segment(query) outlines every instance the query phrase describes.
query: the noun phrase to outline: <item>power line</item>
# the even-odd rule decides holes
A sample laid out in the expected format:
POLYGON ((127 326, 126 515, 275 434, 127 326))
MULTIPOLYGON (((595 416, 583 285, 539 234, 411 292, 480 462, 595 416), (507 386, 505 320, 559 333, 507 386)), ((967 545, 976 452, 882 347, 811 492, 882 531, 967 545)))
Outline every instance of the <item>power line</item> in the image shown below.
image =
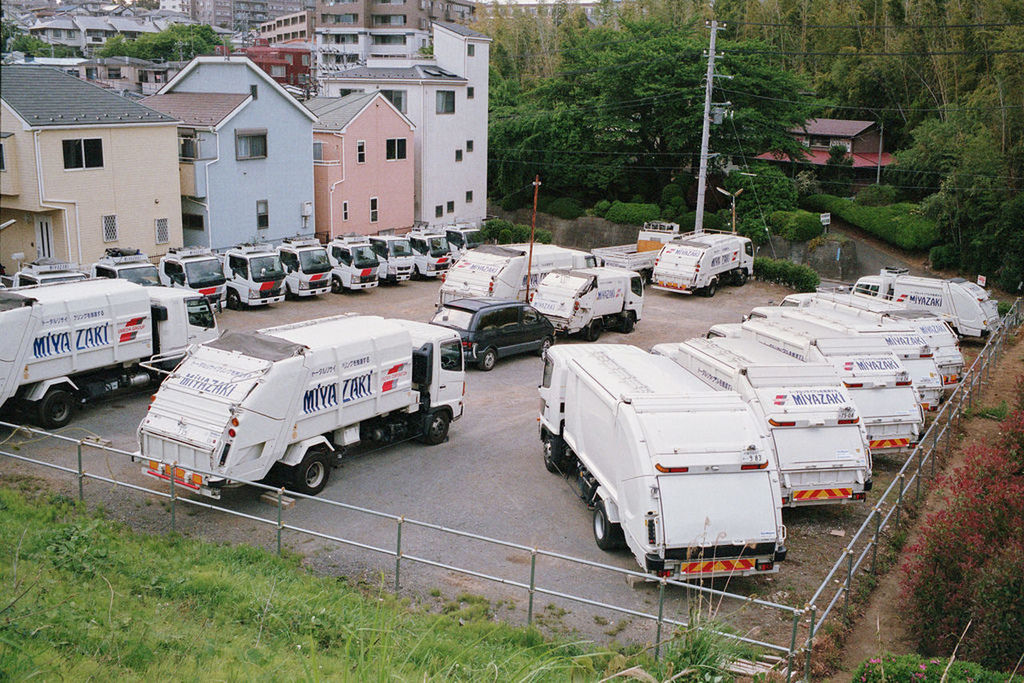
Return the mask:
POLYGON ((889 111, 896 112, 939 112, 962 111, 984 111, 1024 109, 1024 105, 995 105, 987 107, 955 107, 951 106, 930 108, 914 107, 882 107, 847 105, 838 105, 809 101, 801 101, 756 94, 748 91, 736 90, 723 87, 718 87, 722 93, 740 94, 759 99, 774 101, 791 104, 802 104, 832 109, 859 110, 877 112, 889 111))
POLYGON ((907 52, 835 52, 801 51, 749 50, 742 48, 738 48, 730 51, 725 51, 725 56, 737 54, 750 55, 807 56, 818 56, 897 57, 922 57, 945 56, 1012 54, 1019 54, 1024 53, 1024 49, 984 50, 967 50, 923 52, 919 51, 907 52))
POLYGON ((730 26, 744 26, 767 27, 823 29, 872 30, 926 30, 960 28, 995 28, 1018 27, 1024 26, 1024 23, 1016 22, 992 23, 957 24, 893 25, 840 25, 780 23, 727 21, 730 26))

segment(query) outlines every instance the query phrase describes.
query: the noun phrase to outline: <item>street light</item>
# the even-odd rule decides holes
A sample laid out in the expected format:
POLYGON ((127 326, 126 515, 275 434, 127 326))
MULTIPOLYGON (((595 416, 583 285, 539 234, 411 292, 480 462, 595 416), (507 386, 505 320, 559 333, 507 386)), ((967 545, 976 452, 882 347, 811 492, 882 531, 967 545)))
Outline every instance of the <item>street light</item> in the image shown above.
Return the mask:
POLYGON ((734 193, 731 193, 720 187, 714 188, 721 193, 731 198, 732 233, 736 235, 736 198, 744 191, 744 187, 739 189, 734 193))

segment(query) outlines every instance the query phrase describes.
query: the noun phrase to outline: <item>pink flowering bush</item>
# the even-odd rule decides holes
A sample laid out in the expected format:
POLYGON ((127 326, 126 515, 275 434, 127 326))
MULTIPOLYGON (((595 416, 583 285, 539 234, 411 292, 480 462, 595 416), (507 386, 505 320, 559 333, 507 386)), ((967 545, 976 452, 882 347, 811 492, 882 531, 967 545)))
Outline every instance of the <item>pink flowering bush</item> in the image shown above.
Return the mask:
MULTIPOLYGON (((853 672, 852 683, 937 683, 941 680, 949 659, 926 658, 911 654, 899 656, 888 655, 870 659, 862 664, 853 672)), ((959 661, 956 661, 950 666, 946 681, 985 683, 1004 683, 1006 679, 1005 675, 990 671, 975 663, 959 661)))

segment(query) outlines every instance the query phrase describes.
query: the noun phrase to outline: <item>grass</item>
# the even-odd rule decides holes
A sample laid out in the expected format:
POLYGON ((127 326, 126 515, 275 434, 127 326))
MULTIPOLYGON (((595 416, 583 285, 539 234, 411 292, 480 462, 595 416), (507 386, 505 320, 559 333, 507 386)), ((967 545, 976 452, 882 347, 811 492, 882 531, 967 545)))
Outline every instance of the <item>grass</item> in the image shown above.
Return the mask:
POLYGON ((966 418, 979 417, 989 419, 1001 422, 1007 418, 1010 409, 1007 401, 1003 400, 998 404, 994 406, 978 406, 973 409, 965 409, 964 414, 966 418))
MULTIPOLYGON (((140 535, 68 499, 22 487, 22 491, 0 489, 0 640, 0 679, 235 680, 525 680, 595 680, 635 666, 661 679, 686 669, 730 680, 722 670, 737 652, 732 642, 705 630, 687 630, 665 646, 668 655, 655 663, 645 648, 601 649, 590 643, 546 640, 537 629, 518 628, 494 621, 494 609, 484 597, 462 594, 444 605, 443 615, 412 609, 382 589, 364 585, 362 591, 342 580, 312 576, 301 567, 297 556, 278 557, 250 546, 217 545, 170 535, 140 535)), ((565 612, 551 604, 544 613, 559 621, 565 612)))

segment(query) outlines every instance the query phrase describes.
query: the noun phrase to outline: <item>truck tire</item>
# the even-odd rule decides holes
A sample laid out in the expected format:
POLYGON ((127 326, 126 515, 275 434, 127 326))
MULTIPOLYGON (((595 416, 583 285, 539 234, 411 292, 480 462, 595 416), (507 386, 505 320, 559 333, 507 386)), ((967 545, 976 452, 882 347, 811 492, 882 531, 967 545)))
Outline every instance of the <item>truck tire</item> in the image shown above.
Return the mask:
POLYGON ((331 282, 331 290, 333 294, 339 294, 344 293, 344 288, 341 279, 338 277, 332 277, 331 282))
POLYGON ((479 369, 486 372, 491 370, 495 367, 497 359, 497 351, 493 348, 489 348, 484 351, 477 363, 479 369))
POLYGON ((315 495, 321 492, 326 485, 329 478, 330 468, 328 455, 320 448, 313 448, 307 452, 301 463, 293 468, 292 487, 297 492, 308 495, 315 495))
POLYGON ((733 283, 734 286, 741 286, 745 285, 748 279, 748 274, 745 268, 741 268, 734 272, 733 283))
POLYGON ((545 357, 547 350, 551 348, 554 343, 554 337, 548 336, 543 339, 539 348, 538 349, 538 356, 545 357))
POLYGON ((628 334, 632 333, 634 329, 636 321, 636 315, 634 311, 625 311, 621 316, 620 328, 623 333, 628 334))
POLYGON ((600 318, 595 318, 590 323, 583 331, 584 339, 589 342, 595 342, 600 338, 603 328, 603 324, 600 318))
POLYGON ((653 279, 653 269, 645 269, 639 272, 641 276, 644 284, 650 284, 653 279))
POLYGON ((561 437, 546 432, 543 442, 543 455, 545 467, 548 472, 555 474, 565 474, 568 463, 568 459, 565 454, 565 442, 561 437))
POLYGON ((421 438, 424 443, 431 445, 437 445, 442 443, 447 439, 450 423, 450 418, 446 410, 437 410, 429 415, 425 421, 424 432, 421 438))
POLYGON ((609 521, 603 500, 598 500, 593 516, 593 528, 595 540, 598 547, 605 551, 620 550, 625 547, 624 535, 620 524, 609 521))
POLYGON ((714 277, 709 283, 701 292, 704 297, 710 298, 714 296, 717 291, 718 285, 718 278, 714 277))
POLYGON ((228 288, 226 296, 227 298, 227 307, 232 310, 242 310, 242 304, 239 296, 236 290, 228 288))
POLYGON ((42 400, 38 402, 37 413, 38 422, 41 426, 48 429, 54 429, 64 427, 71 421, 76 405, 75 397, 69 392, 63 389, 53 388, 48 391, 42 400))

